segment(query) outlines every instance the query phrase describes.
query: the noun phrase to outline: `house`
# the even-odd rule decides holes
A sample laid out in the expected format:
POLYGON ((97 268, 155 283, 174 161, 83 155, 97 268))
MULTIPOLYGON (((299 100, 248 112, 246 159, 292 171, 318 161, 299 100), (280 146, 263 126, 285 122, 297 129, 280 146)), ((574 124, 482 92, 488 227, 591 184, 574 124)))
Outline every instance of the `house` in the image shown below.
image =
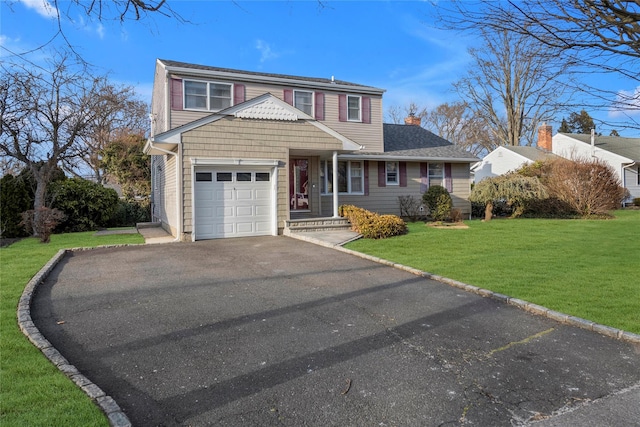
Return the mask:
POLYGON ((398 196, 409 195, 420 197, 429 185, 440 184, 450 189, 455 207, 469 215, 469 166, 479 159, 420 127, 417 118, 409 116, 405 125, 383 125, 382 89, 334 79, 314 78, 243 71, 157 59, 152 100, 152 132, 144 151, 152 156, 152 217, 179 240, 186 240, 280 234, 290 219, 304 217, 338 218, 338 204, 353 204, 380 213, 400 214, 398 196))
POLYGON ((580 134, 557 133, 553 136, 550 150, 555 154, 567 158, 598 158, 611 166, 619 178, 622 184, 629 192, 631 196, 627 202, 640 197, 640 138, 630 138, 594 135, 592 140, 592 135, 580 134))
POLYGON ((471 170, 474 175, 474 182, 478 184, 483 178, 499 176, 516 170, 527 164, 547 159, 555 155, 537 147, 527 146, 500 146, 485 156, 482 160, 471 167, 471 170))

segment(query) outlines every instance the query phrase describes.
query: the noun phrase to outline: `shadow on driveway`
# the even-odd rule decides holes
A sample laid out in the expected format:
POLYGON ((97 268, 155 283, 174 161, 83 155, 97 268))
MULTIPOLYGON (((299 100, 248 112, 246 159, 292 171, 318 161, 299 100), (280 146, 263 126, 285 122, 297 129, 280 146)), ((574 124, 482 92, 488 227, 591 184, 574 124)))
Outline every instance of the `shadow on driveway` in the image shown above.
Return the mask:
POLYGON ((296 425, 518 425, 614 393, 640 383, 640 355, 632 345, 531 315, 513 307, 401 271, 323 247, 283 237, 262 237, 84 251, 67 255, 41 286, 34 300, 32 316, 39 329, 67 359, 117 401, 135 425, 296 425))

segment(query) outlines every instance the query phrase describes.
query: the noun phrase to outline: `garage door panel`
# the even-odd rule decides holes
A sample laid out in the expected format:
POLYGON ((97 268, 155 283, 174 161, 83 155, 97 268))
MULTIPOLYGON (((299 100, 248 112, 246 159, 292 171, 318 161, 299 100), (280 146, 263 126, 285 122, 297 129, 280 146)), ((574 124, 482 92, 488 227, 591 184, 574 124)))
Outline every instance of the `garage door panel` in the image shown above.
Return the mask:
POLYGON ((254 217, 254 207, 252 206, 240 206, 236 208, 236 217, 254 217))
POLYGON ((234 213, 234 209, 233 206, 227 205, 225 206, 216 206, 215 209, 215 217, 218 218, 233 217, 234 213))
POLYGON ((236 192, 236 200, 241 201, 247 201, 254 200, 253 189, 249 188, 245 189, 237 189, 236 192))
POLYGON ((254 196, 255 200, 270 200, 271 198, 271 192, 269 188, 264 188, 266 189, 255 189, 254 196))
POLYGON ((215 192, 215 198, 216 202, 225 201, 229 201, 234 199, 234 193, 232 188, 227 188, 229 189, 216 189, 215 192))
POLYGON ((255 215, 258 216, 269 217, 271 212, 270 207, 271 206, 267 206, 257 205, 259 206, 255 206, 255 215))

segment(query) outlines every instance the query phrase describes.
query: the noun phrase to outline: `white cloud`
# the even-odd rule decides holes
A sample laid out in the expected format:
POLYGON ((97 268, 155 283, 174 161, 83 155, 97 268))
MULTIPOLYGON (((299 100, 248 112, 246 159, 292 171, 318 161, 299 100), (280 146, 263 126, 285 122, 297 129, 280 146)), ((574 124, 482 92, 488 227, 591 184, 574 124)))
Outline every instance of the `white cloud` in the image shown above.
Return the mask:
POLYGON ((96 32, 101 40, 104 39, 105 31, 105 30, 104 26, 100 23, 99 23, 96 28, 96 32))
POLYGON ((615 103, 608 113, 609 117, 618 119, 621 118, 625 118, 631 116, 640 116, 640 85, 631 90, 618 90, 615 103))
POLYGON ((46 18, 58 18, 58 11, 54 6, 50 4, 48 0, 17 0, 28 8, 36 11, 40 15, 46 18))
POLYGON ((272 50, 271 45, 263 40, 258 39, 255 46, 257 50, 261 53, 260 62, 263 63, 268 60, 276 59, 282 55, 272 50))

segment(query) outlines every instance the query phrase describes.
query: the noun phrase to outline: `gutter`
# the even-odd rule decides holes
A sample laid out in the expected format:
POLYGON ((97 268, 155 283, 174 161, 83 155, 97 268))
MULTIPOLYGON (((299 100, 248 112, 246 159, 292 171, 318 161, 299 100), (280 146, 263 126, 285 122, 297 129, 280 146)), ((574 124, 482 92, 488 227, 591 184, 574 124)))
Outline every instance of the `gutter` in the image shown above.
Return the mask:
POLYGON ((357 159, 386 161, 390 160, 407 161, 432 161, 458 163, 475 163, 481 160, 477 158, 467 158, 445 157, 429 157, 388 155, 385 152, 380 154, 341 154, 339 159, 359 160, 357 159))

